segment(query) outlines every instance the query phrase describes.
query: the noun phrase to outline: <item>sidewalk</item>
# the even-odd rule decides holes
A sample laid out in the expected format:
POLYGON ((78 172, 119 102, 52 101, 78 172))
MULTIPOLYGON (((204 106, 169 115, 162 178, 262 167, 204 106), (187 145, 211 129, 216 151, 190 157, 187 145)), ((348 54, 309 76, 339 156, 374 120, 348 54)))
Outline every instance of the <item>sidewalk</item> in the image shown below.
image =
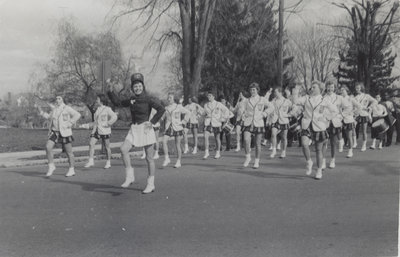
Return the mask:
MULTIPOLYGON (((47 155, 46 154, 45 150, 39 150, 35 151, 11 152, 4 153, 0 153, 0 168, 16 167, 36 165, 43 165, 47 164, 47 159, 28 160, 29 158, 43 156, 47 155)), ((73 147, 73 151, 76 152, 89 151, 89 146, 87 145, 85 146, 79 146, 73 147)), ((83 162, 88 160, 88 156, 80 156, 75 158, 75 162, 83 162)), ((68 162, 68 158, 54 158, 54 163, 64 163, 68 162)), ((143 152, 141 150, 131 151, 130 154, 132 156, 141 156, 143 152)), ((123 142, 115 142, 110 144, 110 148, 119 148, 123 142)), ((111 156, 112 159, 120 159, 122 154, 118 153, 113 153, 111 156)), ((54 154, 61 153, 61 148, 57 148, 53 150, 54 154)), ((97 150, 101 149, 101 144, 97 143, 95 147, 96 151, 97 150)), ((199 132, 199 137, 203 137, 205 135, 199 132)), ((162 135, 159 139, 159 142, 162 142, 162 135)), ((194 137, 191 133, 188 138, 194 137)), ((174 138, 169 138, 170 141, 174 138)))

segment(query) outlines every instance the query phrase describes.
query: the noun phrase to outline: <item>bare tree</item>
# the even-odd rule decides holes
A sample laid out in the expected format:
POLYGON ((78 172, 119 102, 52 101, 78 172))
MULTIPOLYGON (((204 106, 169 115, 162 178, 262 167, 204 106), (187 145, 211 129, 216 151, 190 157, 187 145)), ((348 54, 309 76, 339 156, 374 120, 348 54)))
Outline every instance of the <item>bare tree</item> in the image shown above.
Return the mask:
POLYGON ((324 26, 306 24, 303 28, 289 34, 289 44, 288 51, 294 56, 294 60, 291 66, 292 72, 296 75, 297 79, 306 84, 316 79, 316 80, 325 81, 331 77, 332 77, 332 72, 338 61, 338 57, 337 50, 338 46, 341 42, 336 37, 331 28, 324 26))
POLYGON ((141 1, 141 5, 138 7, 138 1, 130 1, 116 0, 114 6, 122 6, 126 8, 119 12, 113 18, 113 24, 122 17, 130 15, 137 15, 137 19, 133 22, 139 26, 132 30, 138 32, 140 28, 145 33, 150 33, 150 39, 157 43, 160 54, 167 43, 173 42, 181 51, 181 64, 183 80, 183 89, 185 100, 191 95, 198 95, 199 87, 201 83, 201 72, 206 49, 208 32, 215 7, 216 0, 161 0, 149 0, 141 1), (156 32, 166 15, 170 21, 173 21, 173 26, 162 32, 160 37, 156 32), (140 19, 145 15, 148 15, 145 19, 140 19), (179 14, 175 11, 179 9, 179 14))

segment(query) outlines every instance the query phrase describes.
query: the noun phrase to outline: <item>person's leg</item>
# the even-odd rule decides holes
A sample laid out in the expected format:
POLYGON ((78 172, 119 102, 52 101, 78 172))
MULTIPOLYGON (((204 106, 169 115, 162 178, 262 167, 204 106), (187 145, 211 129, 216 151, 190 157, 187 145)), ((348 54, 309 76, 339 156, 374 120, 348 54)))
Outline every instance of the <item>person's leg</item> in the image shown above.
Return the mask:
POLYGON ((102 140, 104 140, 104 144, 106 148, 107 158, 107 160, 104 168, 107 169, 111 167, 111 154, 110 139, 108 138, 104 139, 102 140))
POLYGON ((94 137, 90 137, 89 144, 89 159, 87 163, 86 163, 84 167, 86 168, 90 167, 94 165, 94 159, 95 145, 97 141, 98 140, 94 137))
POLYGON ((259 168, 259 164, 261 152, 261 145, 262 137, 262 133, 256 133, 255 138, 255 162, 253 168, 259 168))
POLYGON ((361 124, 362 129, 363 143, 361 150, 361 151, 365 151, 366 150, 367 138, 367 126, 368 124, 366 123, 362 123, 364 124, 361 124))
POLYGON ((316 177, 314 178, 318 179, 320 179, 322 178, 322 174, 323 166, 322 168, 323 162, 323 158, 324 158, 322 149, 326 140, 321 142, 319 141, 315 142, 315 144, 317 164, 318 169, 317 170, 316 177))
POLYGON ((271 136, 272 148, 272 152, 270 156, 272 158, 274 158, 276 154, 277 143, 277 139, 278 129, 274 127, 273 126, 271 136))
POLYGON ((231 134, 229 133, 225 133, 226 143, 226 151, 230 151, 231 145, 231 134))
POLYGON ((348 129, 347 128, 346 133, 348 139, 349 149, 347 156, 347 158, 349 158, 353 157, 353 129, 348 129))
POLYGON ((388 125, 390 126, 387 132, 386 133, 386 139, 385 146, 387 146, 387 147, 391 145, 392 143, 393 134, 394 130, 394 126, 392 125, 388 125))
POLYGON ((203 159, 207 159, 209 155, 209 140, 210 132, 206 130, 204 132, 205 149, 205 154, 203 158, 203 159))
POLYGON ((288 142, 288 130, 286 129, 281 132, 282 140, 281 138, 282 144, 282 150, 280 158, 284 158, 286 157, 286 153, 288 142))
POLYGON ((191 153, 195 154, 197 153, 198 147, 198 128, 193 127, 192 131, 194 143, 193 152, 191 153))
POLYGON ((159 129, 158 129, 156 130, 155 131, 156 144, 155 142, 154 147, 155 149, 153 158, 154 160, 159 159, 159 144, 160 146, 159 139, 159 129))
POLYGON ((181 142, 182 136, 175 136, 175 144, 177 153, 177 157, 178 157, 177 161, 174 167, 177 168, 181 167, 181 159, 182 155, 181 142))
POLYGON ((249 131, 245 131, 243 132, 244 138, 244 142, 245 156, 246 158, 244 163, 243 166, 246 167, 248 166, 251 160, 250 150, 251 148, 251 133, 249 131))
POLYGON ((125 166, 125 171, 126 175, 125 182, 120 186, 124 188, 126 188, 127 187, 134 182, 135 178, 134 177, 134 170, 131 165, 131 161, 130 157, 129 152, 132 147, 132 144, 127 140, 125 140, 121 146, 120 148, 124 166, 125 166))
POLYGON ((162 166, 167 166, 170 162, 169 154, 168 145, 169 136, 168 135, 164 135, 163 140, 163 145, 164 157, 164 161, 162 166))
POLYGON ((240 151, 241 147, 241 127, 242 126, 238 125, 235 127, 236 131, 236 138, 237 146, 235 150, 235 152, 236 152, 240 151))
POLYGON ((396 136, 396 144, 400 144, 400 112, 396 113, 396 120, 395 124, 396 136))
POLYGON ((343 152, 343 148, 345 143, 344 144, 343 133, 342 134, 343 129, 342 126, 341 128, 337 128, 337 136, 339 148, 338 147, 338 152, 343 152))
POLYGON ((214 132, 214 136, 216 141, 216 148, 217 150, 214 158, 217 159, 221 157, 220 153, 221 145, 221 136, 222 132, 214 132))
POLYGON ((301 136, 301 141, 303 154, 306 160, 307 165, 306 170, 306 175, 311 175, 312 171, 312 169, 313 163, 311 159, 311 155, 309 147, 311 139, 309 137, 305 136, 301 136))
POLYGON ((184 128, 183 138, 184 140, 184 152, 182 153, 187 154, 189 151, 188 141, 188 137, 189 129, 188 128, 184 128))
POLYGON ((144 146, 144 149, 146 153, 146 160, 148 167, 148 175, 146 188, 143 191, 144 194, 154 192, 155 188, 154 180, 155 178, 155 168, 154 157, 153 157, 155 153, 154 152, 154 145, 147 145, 149 146, 144 146))
POLYGON ((331 160, 329 166, 329 168, 335 168, 335 150, 337 141, 337 137, 333 132, 330 136, 330 140, 331 156, 331 160))
POLYGON ((68 157, 69 165, 69 169, 65 176, 70 177, 68 176, 73 176, 75 175, 74 166, 74 156, 73 152, 72 145, 71 143, 66 143, 65 145, 64 143, 64 148, 68 157))
POLYGON ((54 162, 53 147, 54 149, 55 143, 56 142, 49 140, 46 143, 46 153, 48 161, 48 171, 46 175, 47 177, 51 176, 56 168, 54 162))
POLYGON ((357 127, 358 123, 356 123, 355 126, 352 127, 352 131, 353 145, 352 147, 353 149, 357 147, 357 142, 358 136, 357 127))

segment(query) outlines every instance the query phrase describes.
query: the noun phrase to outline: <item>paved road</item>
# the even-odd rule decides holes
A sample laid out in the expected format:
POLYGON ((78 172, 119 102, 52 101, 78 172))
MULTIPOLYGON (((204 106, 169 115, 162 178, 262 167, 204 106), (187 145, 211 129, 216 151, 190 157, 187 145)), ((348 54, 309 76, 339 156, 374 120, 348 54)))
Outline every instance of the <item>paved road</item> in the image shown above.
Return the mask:
MULTIPOLYGON (((117 256, 163 257, 174 256, 238 256, 285 256, 333 256, 397 256, 399 204, 399 166, 400 146, 396 146, 380 151, 356 152, 355 158, 350 161, 340 154, 336 169, 326 171, 322 180, 318 181, 304 175, 304 163, 299 148, 291 148, 286 159, 262 160, 260 170, 242 169, 243 153, 224 153, 223 159, 203 161, 199 158, 185 156, 181 170, 170 167, 157 170, 156 193, 143 196, 140 191, 144 188, 146 176, 144 161, 135 159, 137 180, 131 188, 125 190, 118 187, 123 181, 123 169, 119 160, 113 160, 113 167, 109 170, 102 169, 104 162, 98 162, 97 167, 86 170, 77 167, 77 177, 65 178, 66 166, 59 166, 51 180, 44 177, 46 166, 0 169, 0 256, 12 257, 117 256)), ((161 167, 161 159, 156 164, 161 167)))

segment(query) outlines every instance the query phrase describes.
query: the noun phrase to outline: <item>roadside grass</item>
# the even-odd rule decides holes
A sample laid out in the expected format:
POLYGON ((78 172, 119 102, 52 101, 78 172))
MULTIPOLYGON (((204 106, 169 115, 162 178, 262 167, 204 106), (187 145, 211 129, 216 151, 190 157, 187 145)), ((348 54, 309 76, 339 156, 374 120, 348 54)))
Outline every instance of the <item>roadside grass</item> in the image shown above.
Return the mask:
MULTIPOLYGON (((37 150, 44 150, 47 139, 48 129, 30 129, 8 128, 0 128, 0 153, 7 152, 15 152, 37 150)), ((73 135, 74 139, 73 146, 81 146, 88 145, 89 141, 89 137, 91 130, 83 129, 73 129, 73 135)), ((119 142, 123 141, 129 129, 125 128, 123 129, 113 129, 111 140, 111 142, 119 142)), ((57 147, 61 147, 58 144, 57 147)))

